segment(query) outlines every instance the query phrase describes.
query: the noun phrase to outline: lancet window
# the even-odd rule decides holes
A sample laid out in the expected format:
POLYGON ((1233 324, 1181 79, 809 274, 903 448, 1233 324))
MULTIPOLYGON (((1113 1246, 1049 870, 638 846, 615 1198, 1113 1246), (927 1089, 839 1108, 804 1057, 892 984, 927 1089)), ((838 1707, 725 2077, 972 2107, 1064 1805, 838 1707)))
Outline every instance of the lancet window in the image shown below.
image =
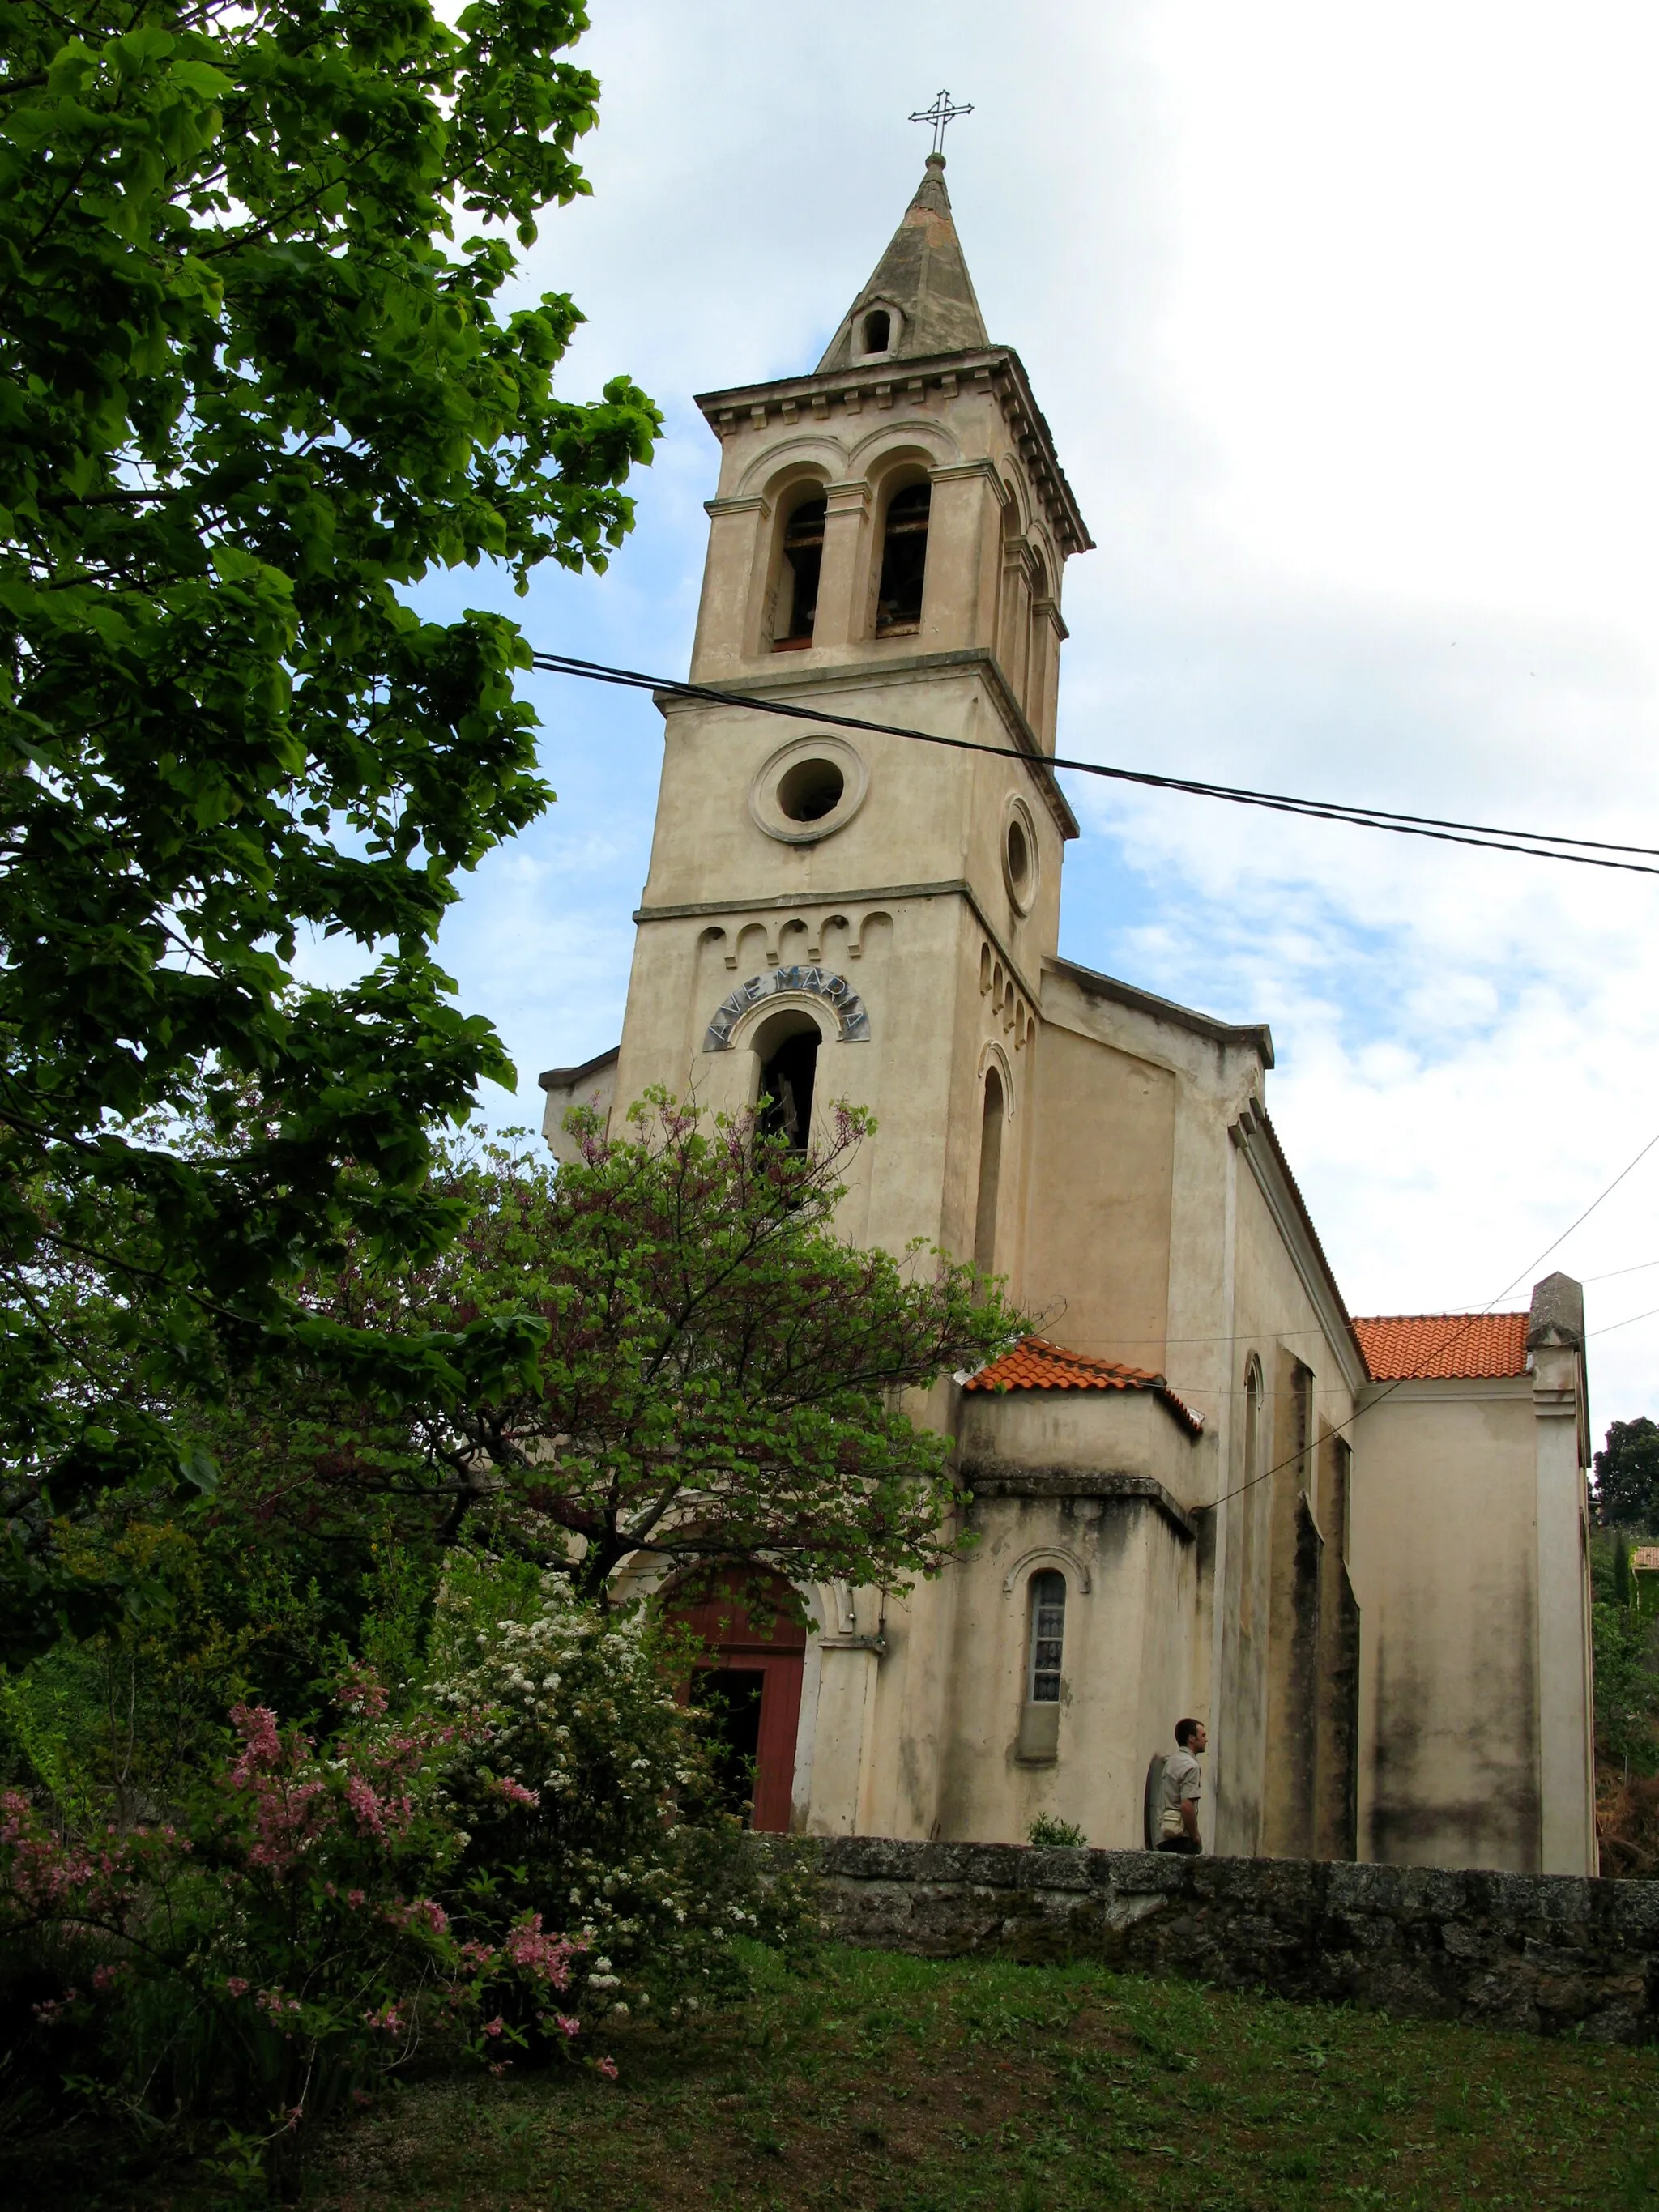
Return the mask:
POLYGON ((988 1275, 994 1270, 1002 1133, 1006 1110, 1004 1090, 999 1071, 994 1066, 986 1072, 983 1093, 981 1146, 974 1249, 974 1265, 981 1274, 988 1275))
POLYGON ((1263 1506, 1262 1457, 1265 1407, 1263 1375, 1260 1361, 1253 1352, 1247 1361, 1244 1382, 1244 1445, 1243 1481, 1237 1502, 1240 1555, 1239 1621, 1242 1633, 1251 1635, 1255 1627, 1256 1534, 1263 1506))
POLYGON ((1056 1704, 1060 1702, 1066 1590, 1065 1576, 1058 1571, 1046 1571, 1033 1577, 1030 1584, 1030 1635, 1028 1679, 1028 1701, 1034 1704, 1056 1704))

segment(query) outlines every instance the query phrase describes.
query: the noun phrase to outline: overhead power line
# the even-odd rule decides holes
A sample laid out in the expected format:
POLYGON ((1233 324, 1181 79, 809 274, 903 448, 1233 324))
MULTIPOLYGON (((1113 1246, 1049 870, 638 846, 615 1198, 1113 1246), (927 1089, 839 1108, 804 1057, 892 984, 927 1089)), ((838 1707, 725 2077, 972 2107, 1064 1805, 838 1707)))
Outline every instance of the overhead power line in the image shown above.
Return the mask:
POLYGON ((1069 757, 1024 752, 1014 748, 756 697, 565 655, 534 651, 532 664, 540 671, 629 689, 655 692, 823 726, 885 735, 951 749, 1024 761, 1030 765, 1091 775, 1128 784, 1446 842, 1626 872, 1659 875, 1659 848, 1462 822, 1171 776, 1069 757))

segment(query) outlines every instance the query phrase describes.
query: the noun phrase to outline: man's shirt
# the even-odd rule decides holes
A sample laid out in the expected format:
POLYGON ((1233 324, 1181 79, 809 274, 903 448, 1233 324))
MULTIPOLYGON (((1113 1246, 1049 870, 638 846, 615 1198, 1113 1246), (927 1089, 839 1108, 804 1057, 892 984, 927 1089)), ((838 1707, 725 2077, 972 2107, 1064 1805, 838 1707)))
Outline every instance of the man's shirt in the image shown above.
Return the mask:
POLYGON ((1184 1799, 1196 1802, 1201 1796, 1202 1775, 1197 1758, 1188 1748, 1178 1747, 1166 1763, 1162 1781, 1160 1832, 1165 1836, 1178 1836, 1186 1833, 1179 1806, 1184 1799))

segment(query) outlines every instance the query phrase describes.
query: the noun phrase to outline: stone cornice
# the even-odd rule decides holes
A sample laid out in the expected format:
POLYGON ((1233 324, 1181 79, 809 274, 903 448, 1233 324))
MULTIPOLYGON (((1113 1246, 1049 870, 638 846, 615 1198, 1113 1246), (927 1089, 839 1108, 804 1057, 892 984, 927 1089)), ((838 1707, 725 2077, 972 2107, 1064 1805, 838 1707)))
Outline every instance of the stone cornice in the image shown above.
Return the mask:
POLYGON ((1364 1413, 1384 1401, 1396 1397, 1403 1403, 1440 1401, 1462 1403, 1531 1401, 1535 1395, 1531 1375, 1511 1376, 1453 1377, 1402 1377, 1370 1383, 1358 1394, 1358 1408, 1364 1413))
POLYGON ((1198 1534, 1194 1518, 1157 1479, 1141 1474, 1072 1468, 1034 1468, 1000 1459, 974 1458, 964 1461, 957 1470, 960 1480, 976 1499, 1006 1498, 1116 1499, 1151 1504, 1188 1541, 1198 1534))
POLYGON ((725 438, 748 426, 762 428, 775 416, 787 426, 802 418, 826 422, 836 413, 860 415, 866 404, 890 409, 900 399, 924 406, 931 395, 953 399, 961 391, 984 390, 998 402, 1064 556, 1091 549, 1093 542, 1057 455, 1051 431, 1035 400, 1023 363, 1012 348, 994 347, 900 362, 867 362, 841 369, 698 395, 695 401, 716 436, 725 438))

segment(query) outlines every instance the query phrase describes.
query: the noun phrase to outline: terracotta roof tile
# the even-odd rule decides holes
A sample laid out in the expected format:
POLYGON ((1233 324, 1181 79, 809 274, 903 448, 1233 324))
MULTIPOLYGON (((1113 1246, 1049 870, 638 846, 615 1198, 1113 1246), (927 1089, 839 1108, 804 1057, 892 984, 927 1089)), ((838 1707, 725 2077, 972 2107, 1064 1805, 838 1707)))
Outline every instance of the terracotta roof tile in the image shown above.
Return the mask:
POLYGON ((1151 1391, 1159 1395, 1188 1432, 1196 1436, 1202 1429, 1202 1419, 1176 1395, 1160 1374, 1077 1353, 1035 1335, 1024 1338, 1000 1358, 975 1372, 963 1385, 968 1391, 997 1391, 1014 1389, 1098 1389, 1131 1392, 1151 1391))
POLYGON ((1522 1376, 1527 1370, 1526 1340, 1529 1316, 1524 1311, 1474 1315, 1426 1315, 1355 1318, 1352 1323, 1373 1378, 1379 1381, 1416 1379, 1474 1379, 1522 1376))

